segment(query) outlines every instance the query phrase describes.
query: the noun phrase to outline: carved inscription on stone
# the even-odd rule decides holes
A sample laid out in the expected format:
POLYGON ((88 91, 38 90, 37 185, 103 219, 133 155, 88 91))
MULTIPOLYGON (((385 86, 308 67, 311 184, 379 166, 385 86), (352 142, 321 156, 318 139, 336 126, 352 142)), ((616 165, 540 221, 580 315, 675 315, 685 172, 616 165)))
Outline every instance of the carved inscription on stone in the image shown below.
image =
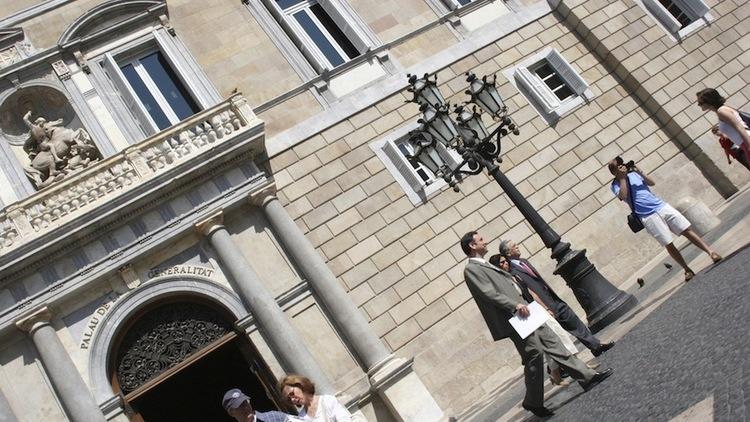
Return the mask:
POLYGON ((162 276, 175 275, 196 275, 206 277, 211 277, 214 270, 210 268, 188 265, 177 265, 175 266, 155 268, 149 271, 148 278, 154 278, 162 276))

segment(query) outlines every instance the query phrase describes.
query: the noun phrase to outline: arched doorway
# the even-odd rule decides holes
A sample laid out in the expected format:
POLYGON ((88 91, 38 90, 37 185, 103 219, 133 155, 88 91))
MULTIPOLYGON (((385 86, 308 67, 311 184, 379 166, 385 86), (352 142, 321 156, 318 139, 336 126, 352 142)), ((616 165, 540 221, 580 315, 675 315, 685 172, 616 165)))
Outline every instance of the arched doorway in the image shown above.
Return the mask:
POLYGON ((108 367, 113 390, 123 397, 127 415, 134 421, 231 421, 222 408, 221 401, 224 391, 237 386, 251 397, 254 406, 260 410, 280 409, 284 407, 274 387, 276 381, 254 346, 246 337, 233 331, 231 314, 213 303, 191 296, 183 296, 156 303, 142 310, 130 320, 116 340, 108 367))

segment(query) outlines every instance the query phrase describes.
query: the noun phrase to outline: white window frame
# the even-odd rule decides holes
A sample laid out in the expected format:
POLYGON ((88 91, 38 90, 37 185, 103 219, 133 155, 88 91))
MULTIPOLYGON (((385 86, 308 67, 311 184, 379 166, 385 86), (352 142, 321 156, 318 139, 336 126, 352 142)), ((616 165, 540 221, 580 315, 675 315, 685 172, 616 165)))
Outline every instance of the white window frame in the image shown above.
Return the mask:
POLYGON ((518 65, 502 71, 506 77, 527 99, 535 108, 541 117, 551 124, 587 102, 591 101, 595 96, 593 91, 589 85, 557 50, 553 48, 547 48, 524 60, 518 65), (559 99, 554 93, 533 70, 541 66, 543 62, 547 63, 572 91, 574 95, 563 100, 559 99))
POLYGON ((468 4, 462 5, 459 0, 443 0, 443 1, 450 10, 454 10, 459 9, 463 7, 469 6, 472 2, 478 1, 480 0, 469 0, 468 4))
MULTIPOLYGON (((158 52, 161 53, 159 49, 155 47, 125 60, 116 61, 109 52, 106 56, 108 60, 114 61, 119 73, 118 75, 127 85, 129 93, 142 107, 142 103, 133 89, 131 84, 126 79, 121 70, 123 66, 132 65, 135 71, 138 75, 143 83, 171 124, 174 125, 181 121, 172 107, 141 62, 141 59, 150 54, 158 52)), ((148 112, 145 113, 154 130, 158 130, 157 126, 148 112)), ((192 96, 190 92, 192 101, 197 103, 192 96)))
MULTIPOLYGON (((374 142, 369 145, 396 181, 402 188, 412 204, 417 205, 426 202, 448 184, 443 179, 435 177, 433 173, 420 163, 419 167, 432 177, 428 180, 424 180, 399 149, 398 144, 406 141, 409 132, 415 129, 419 126, 415 123, 398 129, 386 136, 374 142)), ((460 163, 461 159, 457 152, 450 150, 447 156, 452 157, 454 161, 448 164, 454 166, 460 163)), ((437 147, 446 149, 441 144, 437 147)))
MULTIPOLYGON (((304 0, 298 4, 283 10, 285 17, 295 34, 302 39, 303 44, 307 46, 320 62, 322 62, 327 69, 332 69, 335 67, 352 60, 342 47, 313 12, 310 9, 315 5, 321 4, 316 0, 304 0), (297 12, 304 12, 313 22, 318 28, 341 58, 344 62, 336 66, 330 61, 294 16, 297 12)), ((349 41, 357 50, 360 56, 363 52, 358 49, 350 39, 349 41)), ((349 39, 345 32, 345 36, 349 39)), ((328 13, 325 9, 323 10, 328 13)))
POLYGON ((682 28, 680 22, 657 0, 638 0, 641 5, 674 40, 678 40, 683 38, 710 22, 714 19, 710 12, 709 6, 702 0, 670 0, 691 19, 691 23, 682 28))
MULTIPOLYGON (((357 15, 345 0, 306 0, 301 4, 282 10, 275 0, 248 0, 247 5, 253 14, 260 14, 256 3, 261 3, 267 11, 271 14, 283 31, 318 74, 332 70, 333 66, 291 14, 303 8, 308 8, 317 3, 328 15, 358 52, 360 56, 379 44, 377 38, 357 15)), ((321 25, 321 30, 344 59, 344 64, 352 60, 341 49, 337 42, 333 39, 325 28, 321 25)), ((264 21, 266 29, 270 32, 273 38, 278 38, 282 36, 264 21)), ((310 14, 315 22, 319 23, 314 15, 310 14)), ((279 40, 278 44, 283 46, 283 42, 279 40)), ((287 52, 282 49, 285 54, 292 54, 287 52)))
MULTIPOLYGON (((114 91, 119 95, 111 96, 102 96, 105 102, 114 113, 130 144, 142 141, 145 136, 149 136, 161 131, 141 102, 120 69, 124 65, 137 60, 152 52, 159 51, 168 63, 199 109, 203 110, 221 102, 221 97, 187 49, 172 35, 164 28, 159 27, 149 31, 144 35, 119 44, 102 47, 92 57, 90 66, 97 86, 106 91, 114 91)), ((179 123, 179 119, 148 75, 143 76, 146 70, 135 68, 171 124, 179 123)))

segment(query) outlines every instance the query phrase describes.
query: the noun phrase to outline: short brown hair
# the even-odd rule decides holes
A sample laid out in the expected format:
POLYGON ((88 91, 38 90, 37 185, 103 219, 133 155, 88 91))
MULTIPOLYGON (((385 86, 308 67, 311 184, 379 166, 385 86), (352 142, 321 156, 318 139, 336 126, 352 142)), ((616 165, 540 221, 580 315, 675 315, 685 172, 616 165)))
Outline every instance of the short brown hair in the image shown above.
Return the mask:
POLYGON ((315 395, 315 385, 309 378, 299 375, 294 374, 290 374, 280 380, 279 385, 279 391, 282 391, 285 386, 295 387, 299 387, 303 392, 311 395, 315 395))
POLYGON ((725 104, 725 98, 721 96, 717 90, 712 88, 706 88, 696 93, 697 99, 699 104, 705 104, 717 109, 725 104))

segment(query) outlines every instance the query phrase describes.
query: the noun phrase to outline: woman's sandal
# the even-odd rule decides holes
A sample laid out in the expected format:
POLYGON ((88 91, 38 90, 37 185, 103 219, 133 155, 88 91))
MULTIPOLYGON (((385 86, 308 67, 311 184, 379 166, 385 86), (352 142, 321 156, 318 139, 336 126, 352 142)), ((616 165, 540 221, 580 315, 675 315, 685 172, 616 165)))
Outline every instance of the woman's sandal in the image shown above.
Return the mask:
POLYGON ((695 275, 695 273, 691 271, 685 271, 685 282, 689 282, 695 275))
POLYGON ((716 263, 720 262, 723 258, 722 256, 715 252, 712 252, 710 255, 711 258, 714 263, 716 263))

